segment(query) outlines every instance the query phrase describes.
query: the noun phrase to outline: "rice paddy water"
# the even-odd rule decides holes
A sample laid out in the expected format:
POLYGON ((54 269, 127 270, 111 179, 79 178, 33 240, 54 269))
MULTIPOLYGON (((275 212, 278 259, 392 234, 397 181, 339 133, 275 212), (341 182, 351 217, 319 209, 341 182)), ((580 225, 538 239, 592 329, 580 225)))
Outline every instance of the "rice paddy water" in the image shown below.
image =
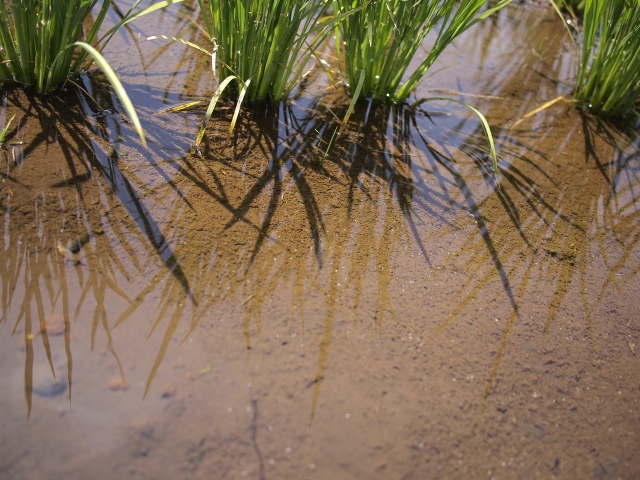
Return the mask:
MULTIPOLYGON (((371 101, 376 87, 363 78, 359 102, 352 103, 347 60, 359 61, 344 34, 362 13, 375 11, 373 2, 334 25, 324 3, 298 51, 302 73, 265 78, 239 72, 239 62, 259 61, 259 55, 222 61, 225 45, 215 31, 209 4, 188 0, 132 21, 116 32, 102 52, 135 106, 148 148, 131 127, 110 82, 95 69, 79 75, 65 90, 51 96, 3 86, 0 92, 0 194, 3 233, 0 237, 0 477, 5 478, 537 478, 635 478, 640 469, 637 452, 640 267, 638 174, 640 158, 637 119, 627 110, 623 121, 603 120, 571 97, 592 78, 590 66, 577 84, 582 62, 555 9, 527 3, 509 4, 452 39, 403 102, 371 101), (419 100, 444 96, 476 108, 490 125, 500 165, 497 179, 480 117, 459 103, 419 100), (220 95, 198 145, 205 109, 217 90, 220 95), (220 91, 220 83, 231 75, 238 90, 220 91), (280 80, 287 100, 272 100, 280 80), (217 45, 216 75, 212 74, 211 55, 217 45), (238 107, 243 85, 247 101, 238 107)), ((430 55, 444 19, 421 41, 398 85, 402 88, 430 55)), ((106 10, 99 36, 120 22, 131 4, 121 2, 106 10)), ((381 41, 366 21, 362 49, 381 41)), ((393 1, 378 14, 399 21, 393 1)), ((286 73, 291 56, 272 65, 286 73)))

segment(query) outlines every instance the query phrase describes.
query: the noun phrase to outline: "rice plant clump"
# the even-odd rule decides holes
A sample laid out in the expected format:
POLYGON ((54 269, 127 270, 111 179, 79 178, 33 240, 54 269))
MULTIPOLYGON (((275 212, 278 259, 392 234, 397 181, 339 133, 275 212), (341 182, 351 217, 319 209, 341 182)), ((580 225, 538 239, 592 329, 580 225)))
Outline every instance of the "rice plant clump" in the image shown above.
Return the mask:
POLYGON ((144 137, 137 115, 121 83, 100 53, 119 27, 141 16, 182 0, 164 0, 138 12, 134 11, 141 0, 136 1, 120 22, 98 39, 99 30, 111 4, 111 0, 103 0, 96 17, 92 18, 92 11, 101 0, 0 0, 0 83, 21 86, 32 89, 41 94, 48 94, 64 88, 67 81, 72 80, 95 61, 105 73, 143 141, 144 137), (91 27, 85 29, 92 19, 91 27))
MULTIPOLYGON (((110 0, 103 2, 90 28, 84 33, 85 21, 91 19, 91 13, 100 0, 3 0, 0 5, 0 82, 7 84, 16 84, 33 88, 39 93, 49 93, 58 88, 70 78, 77 75, 81 67, 88 68, 91 62, 86 63, 87 51, 71 47, 81 39, 87 44, 95 46, 100 52, 115 31, 114 28, 98 41, 98 31, 111 4, 110 0)), ((132 16, 130 10, 127 16, 132 16)))
MULTIPOLYGON (((235 77, 247 86, 244 101, 250 103, 262 102, 269 98, 277 102, 286 98, 302 74, 302 70, 314 51, 331 31, 331 27, 336 18, 324 15, 332 0, 210 0, 199 0, 208 34, 213 40, 217 49, 215 61, 220 79, 235 77)), ((228 87, 224 94, 238 96, 238 91, 228 87)))
POLYGON ((595 114, 606 117, 625 116, 633 113, 638 114, 633 106, 640 95, 640 0, 586 0, 584 12, 582 33, 579 37, 579 67, 574 98, 586 106, 595 114))
MULTIPOLYGON (((494 1, 491 7, 481 11, 487 0, 373 0, 363 8, 341 21, 338 26, 339 36, 336 40, 338 56, 343 58, 342 68, 349 90, 352 94, 362 71, 365 75, 361 95, 378 100, 404 101, 424 77, 437 58, 456 37, 472 26, 508 4, 511 0, 494 1), (438 33, 436 40, 419 66, 407 76, 407 70, 426 36, 435 28, 438 33)), ((358 5, 362 0, 334 0, 334 10, 341 13, 358 5)))
MULTIPOLYGON (((3 47, 0 51, 0 81, 9 84, 17 84, 35 88, 38 93, 48 93, 62 84, 67 78, 70 71, 77 70, 84 57, 75 59, 76 55, 73 48, 66 49, 67 46, 79 40, 83 30, 83 22, 89 15, 97 0, 89 2, 78 0, 48 1, 20 0, 0 1, 0 37, 3 47)), ((92 29, 88 32, 87 40, 90 44, 95 38, 102 19, 106 13, 108 6, 106 1, 92 29)))

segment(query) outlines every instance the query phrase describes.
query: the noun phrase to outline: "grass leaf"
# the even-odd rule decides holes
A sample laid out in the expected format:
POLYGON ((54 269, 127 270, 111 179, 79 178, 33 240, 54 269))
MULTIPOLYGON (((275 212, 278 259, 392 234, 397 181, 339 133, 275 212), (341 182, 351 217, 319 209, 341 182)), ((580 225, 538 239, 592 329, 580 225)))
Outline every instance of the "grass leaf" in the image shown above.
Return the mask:
POLYGON ((339 135, 342 133, 354 109, 356 103, 360 95, 365 78, 365 72, 361 71, 360 77, 352 98, 346 113, 342 121, 338 134, 339 135))
POLYGON ((8 121, 5 126, 0 132, 0 148, 3 145, 6 137, 6 135, 9 129, 11 124, 15 117, 15 113, 8 121))
POLYGON ((146 139, 143 130, 136 112, 130 99, 120 81, 115 73, 101 54, 94 48, 90 45, 83 42, 76 42, 68 47, 77 46, 85 50, 92 56, 94 60, 103 71, 111 84, 117 97, 120 101, 127 114, 130 118, 137 133, 145 147, 147 146, 146 139))
POLYGON ((199 146, 201 142, 205 132, 207 125, 214 110, 218 100, 226 88, 233 80, 237 80, 236 76, 231 75, 226 78, 222 81, 217 89, 211 99, 202 124, 196 139, 196 146, 199 146))
POLYGON ((432 101, 444 101, 453 102, 464 106, 472 111, 477 116, 481 123, 482 128, 486 136, 492 162, 493 171, 497 181, 498 179, 499 169, 496 150, 490 127, 485 117, 480 111, 468 104, 462 101, 446 97, 429 97, 418 100, 409 106, 412 108, 417 106, 420 104, 432 101))

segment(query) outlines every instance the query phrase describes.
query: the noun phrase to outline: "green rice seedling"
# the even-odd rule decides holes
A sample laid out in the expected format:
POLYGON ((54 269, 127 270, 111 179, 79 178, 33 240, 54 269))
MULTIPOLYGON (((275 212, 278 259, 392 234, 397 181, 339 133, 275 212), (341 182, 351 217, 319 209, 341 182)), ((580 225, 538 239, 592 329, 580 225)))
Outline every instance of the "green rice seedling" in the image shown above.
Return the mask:
POLYGON ((634 105, 640 93, 640 2, 636 0, 586 0, 583 19, 583 29, 580 37, 579 66, 576 84, 575 99, 587 106, 593 113, 606 117, 627 115, 635 111, 634 105))
MULTIPOLYGON (((576 48, 579 62, 574 99, 594 114, 604 117, 620 117, 631 116, 640 117, 637 107, 637 102, 640 96, 640 0, 586 0, 582 21, 582 28, 577 34, 576 48)), ((559 2, 550 0, 564 24, 573 40, 571 28, 561 13, 559 2)))
MULTIPOLYGON (((488 2, 484 0, 373 0, 363 8, 339 23, 336 43, 338 58, 342 57, 342 69, 350 91, 355 86, 361 71, 366 73, 361 95, 375 100, 403 102, 425 76, 432 65, 445 48, 461 33, 511 2, 511 0, 501 0, 483 11, 482 7, 488 2), (439 33, 425 58, 411 73, 406 72, 426 36, 434 29, 439 33)), ((333 0, 335 12, 343 12, 358 5, 359 0, 333 0)))
MULTIPOLYGON (((159 38, 184 43, 210 56, 213 74, 222 80, 211 99, 196 140, 198 150, 211 116, 219 99, 223 95, 237 99, 237 103, 229 132, 229 137, 233 130, 243 103, 254 104, 269 100, 278 102, 286 98, 303 75, 303 70, 317 48, 330 34, 335 23, 368 5, 370 0, 339 15, 324 15, 331 4, 330 0, 198 0, 208 35, 213 47, 211 52, 183 39, 161 35, 149 37, 148 40, 159 38)), ((165 111, 177 111, 193 106, 189 104, 179 105, 165 111)))
MULTIPOLYGON (((331 32, 334 24, 370 2, 361 2, 337 15, 326 15, 327 8, 331 6, 331 0, 199 0, 207 31, 217 50, 214 60, 220 78, 224 79, 233 76, 240 80, 237 85, 246 86, 245 102, 250 104, 262 102, 268 99, 279 101, 287 97, 302 75, 304 68, 316 49, 331 32)), ((223 93, 237 97, 240 92, 232 87, 223 93)))
POLYGON ((485 117, 480 111, 468 104, 459 100, 446 97, 429 97, 420 100, 413 105, 415 105, 432 101, 444 101, 456 103, 466 107, 474 113, 480 121, 481 126, 487 140, 487 145, 489 149, 489 155, 491 159, 494 174, 499 186, 499 168, 496 149, 490 127, 485 117))
POLYGON ((83 26, 101 0, 1 0, 0 8, 0 83, 22 86, 33 89, 38 93, 47 94, 63 89, 67 81, 75 79, 82 70, 87 70, 95 61, 105 73, 143 141, 144 137, 137 115, 127 95, 115 74, 101 55, 101 51, 120 27, 146 14, 182 0, 164 0, 140 11, 134 11, 141 0, 137 0, 121 21, 99 38, 99 30, 111 4, 111 0, 103 0, 91 27, 85 32, 83 26))
POLYGON ((15 113, 8 121, 2 130, 0 130, 0 147, 2 147, 11 124, 15 117, 15 113))

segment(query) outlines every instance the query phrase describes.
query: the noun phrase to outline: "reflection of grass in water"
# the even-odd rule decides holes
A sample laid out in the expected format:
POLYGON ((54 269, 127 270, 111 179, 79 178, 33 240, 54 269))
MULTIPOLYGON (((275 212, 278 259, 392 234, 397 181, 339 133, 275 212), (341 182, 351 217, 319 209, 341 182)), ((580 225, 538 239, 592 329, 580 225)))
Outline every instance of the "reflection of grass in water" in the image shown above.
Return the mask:
MULTIPOLYGON (((128 301, 128 297, 118 286, 117 273, 128 275, 127 271, 112 252, 109 241, 103 234, 100 214, 87 206, 80 197, 76 217, 67 219, 63 230, 70 233, 82 228, 90 232, 91 240, 84 244, 81 253, 71 254, 62 245, 69 233, 55 234, 61 230, 58 224, 53 233, 45 223, 47 207, 42 203, 35 201, 44 214, 36 218, 38 228, 45 229, 41 235, 30 235, 22 233, 18 226, 13 226, 9 215, 7 245, 3 236, 4 260, 1 264, 3 281, 2 316, 1 321, 9 320, 15 293, 20 290, 17 282, 22 280, 24 296, 19 299, 19 312, 13 328, 14 334, 20 325, 24 328, 26 353, 25 366, 25 396, 30 413, 31 407, 34 343, 39 335, 52 371, 55 377, 45 320, 49 314, 61 308, 64 321, 64 342, 67 359, 67 376, 70 400, 72 388, 71 318, 69 296, 68 270, 74 269, 82 291, 73 316, 75 321, 88 295, 92 294, 96 302, 91 333, 91 347, 93 348, 97 331, 101 325, 108 339, 107 347, 114 356, 122 373, 119 359, 112 345, 112 341, 106 318, 105 299, 107 293, 112 292, 128 301), (38 335, 32 329, 36 321, 38 335), (32 310, 35 302, 36 315, 32 310)), ((70 208, 73 204, 68 198, 66 203, 70 208)))
MULTIPOLYGON (((373 274, 375 302, 371 303, 377 328, 381 327, 387 314, 395 315, 389 285, 394 275, 394 255, 400 255, 413 240, 420 244, 426 263, 427 255, 417 233, 412 205, 416 200, 427 213, 437 215, 450 204, 449 189, 458 187, 445 179, 447 172, 439 174, 441 192, 427 192, 414 200, 413 168, 432 174, 443 163, 453 164, 446 153, 439 153, 417 132, 416 112, 382 106, 355 115, 349 125, 351 130, 337 140, 329 157, 319 162, 318 152, 322 152, 335 127, 335 116, 323 105, 315 103, 304 110, 281 105, 277 113, 268 107, 240 126, 231 145, 205 141, 203 152, 205 160, 189 156, 180 160, 180 171, 173 181, 157 187, 152 195, 169 210, 164 235, 175 246, 175 254, 197 302, 192 305, 189 335, 217 306, 226 303, 242 310, 246 348, 253 349, 252 331, 261 339, 263 310, 269 299, 283 295, 282 285, 291 285, 291 307, 305 332, 305 296, 319 296, 323 306, 318 365, 314 379, 312 418, 316 407, 337 317, 356 318, 363 305, 367 306, 366 289, 373 274), (181 191, 182 201, 175 201, 170 191, 181 191)), ((162 268, 116 324, 122 323, 158 288, 162 288, 161 305, 152 332, 163 326, 163 338, 146 385, 148 390, 184 314, 186 293, 169 274, 171 270, 162 268)), ((492 164, 484 156, 475 160, 490 177, 492 164)), ((457 148, 443 144, 438 147, 444 150, 457 148)))
MULTIPOLYGON (((558 152, 551 152, 551 160, 563 154, 563 150, 579 149, 581 144, 586 152, 586 160, 599 172, 594 176, 578 168, 581 176, 572 176, 567 182, 533 171, 537 178, 528 178, 515 164, 503 169, 504 187, 477 204, 477 211, 484 222, 474 213, 480 234, 470 238, 456 261, 465 265, 470 278, 453 300, 460 303, 436 331, 442 331, 482 293, 501 276, 510 280, 513 309, 503 330, 501 342, 488 379, 485 399, 490 394, 513 327, 519 317, 518 306, 532 289, 547 284, 552 292, 547 304, 543 343, 552 331, 554 320, 573 286, 577 282, 592 352, 596 352, 592 311, 600 304, 611 286, 622 292, 622 284, 636 279, 640 266, 634 264, 628 272, 626 268, 633 260, 630 253, 640 240, 640 218, 637 211, 638 159, 636 136, 620 140, 620 136, 600 122, 593 123, 585 118, 582 125, 584 140, 577 136, 577 125, 564 140, 558 152), (608 274, 600 286, 589 279, 589 266, 598 253, 608 274)), ((534 160, 528 157, 539 155, 539 162, 548 162, 537 150, 543 147, 541 143, 531 148, 513 141, 512 155, 527 163, 534 160)), ((506 290, 496 293, 494 301, 505 294, 506 290)), ((558 160, 565 164, 567 158, 558 160)))
MULTIPOLYGON (((68 296, 65 287, 55 293, 51 279, 56 277, 59 272, 51 266, 47 255, 29 255, 30 241, 14 239, 7 245, 3 245, 3 250, 8 253, 7 263, 2 262, 3 296, 2 300, 3 312, 0 322, 8 320, 14 291, 24 265, 24 280, 26 295, 20 306, 20 310, 12 332, 13 336, 24 317, 25 352, 25 369, 24 373, 25 389, 25 397, 30 415, 32 403, 32 386, 34 351, 33 342, 36 336, 33 331, 32 302, 36 301, 38 330, 41 334, 41 340, 53 375, 55 376, 49 339, 45 325, 45 308, 43 294, 48 292, 50 302, 54 309, 58 296, 62 295, 63 310, 65 314, 65 324, 64 341, 68 362, 68 381, 71 386, 72 360, 70 346, 70 327, 68 319, 68 296), (40 281, 44 281, 45 292, 40 287, 40 281), (9 247, 12 243, 18 245, 17 249, 9 247)), ((40 244, 40 250, 45 250, 44 245, 40 244)), ((69 388, 69 397, 71 397, 71 388, 69 388)))
POLYGON ((135 196, 133 182, 142 188, 142 182, 133 175, 123 176, 115 164, 119 160, 110 146, 107 155, 102 150, 102 131, 98 128, 95 137, 88 137, 85 130, 87 122, 76 113, 76 98, 59 97, 45 101, 34 98, 11 101, 26 106, 24 115, 18 121, 23 131, 42 131, 34 138, 19 138, 26 141, 15 148, 11 157, 1 151, 3 163, 7 162, 4 180, 9 187, 9 196, 1 201, 5 216, 5 234, 2 238, 3 260, 0 264, 2 283, 2 316, 0 322, 10 321, 17 302, 19 310, 13 329, 14 334, 22 325, 25 333, 25 396, 30 414, 32 404, 34 343, 41 341, 54 377, 50 339, 46 329, 46 317, 60 307, 64 323, 64 345, 67 361, 67 380, 71 399, 73 362, 71 348, 71 319, 77 319, 83 306, 92 295, 96 303, 91 324, 91 349, 101 328, 107 337, 107 348, 113 355, 123 378, 123 370, 114 348, 107 318, 106 298, 113 293, 128 302, 132 302, 118 285, 121 279, 144 274, 145 266, 132 241, 141 245, 148 258, 155 258, 161 250, 168 264, 172 259, 161 237, 154 233, 155 227, 145 219, 143 206, 135 196), (63 180, 49 185, 42 193, 21 179, 19 172, 39 167, 22 165, 26 157, 31 164, 44 157, 43 148, 59 149, 67 164, 54 165, 49 155, 46 168, 62 172, 63 180), (124 205, 141 220, 139 225, 111 215, 124 205), (80 296, 75 306, 70 304, 70 287, 76 280, 80 286, 80 296), (34 195, 33 204, 14 205, 17 192, 22 199, 34 195), (29 221, 35 227, 23 230, 17 221, 29 221), (114 252, 113 239, 119 243, 124 252, 114 252), (68 278, 73 269, 76 279, 68 278), (20 220, 20 211, 28 215, 20 220))

